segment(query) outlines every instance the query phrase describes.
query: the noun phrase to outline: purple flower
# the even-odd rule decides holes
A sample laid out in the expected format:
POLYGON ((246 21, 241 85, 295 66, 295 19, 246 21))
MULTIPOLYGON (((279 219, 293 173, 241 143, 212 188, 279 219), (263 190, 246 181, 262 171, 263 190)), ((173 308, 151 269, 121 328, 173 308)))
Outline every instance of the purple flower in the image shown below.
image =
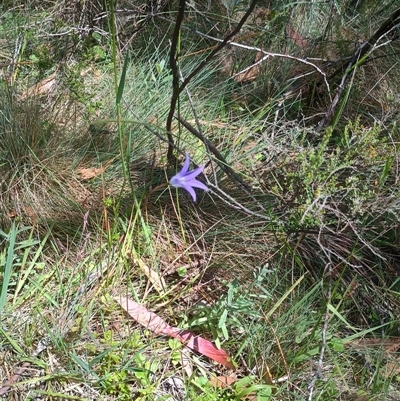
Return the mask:
POLYGON ((178 188, 183 188, 190 193, 194 201, 196 201, 196 194, 193 188, 199 188, 205 190, 203 191, 208 191, 209 189, 206 185, 199 181, 195 179, 199 174, 201 174, 204 169, 204 165, 200 166, 192 171, 188 171, 190 162, 190 158, 188 154, 186 154, 184 165, 181 171, 172 177, 169 182, 171 186, 178 188))

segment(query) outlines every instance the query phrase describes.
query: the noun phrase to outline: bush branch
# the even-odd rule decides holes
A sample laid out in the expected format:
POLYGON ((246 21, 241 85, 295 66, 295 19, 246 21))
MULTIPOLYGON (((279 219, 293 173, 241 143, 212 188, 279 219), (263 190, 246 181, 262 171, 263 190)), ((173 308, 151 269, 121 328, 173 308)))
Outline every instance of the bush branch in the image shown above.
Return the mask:
MULTIPOLYGON (((358 67, 366 63, 370 55, 376 48, 381 47, 376 44, 383 38, 393 31, 396 27, 400 25, 400 9, 397 9, 379 28, 370 39, 360 45, 350 60, 345 62, 337 69, 331 75, 328 79, 330 80, 339 74, 343 74, 338 88, 336 94, 322 120, 318 124, 317 130, 320 131, 328 126, 332 120, 339 104, 345 89, 348 83, 354 75, 356 67, 358 67)), ((391 42, 391 40, 386 43, 386 44, 391 42)))
POLYGON ((180 0, 179 3, 178 13, 171 43, 170 58, 170 67, 172 72, 173 80, 173 92, 172 94, 170 108, 166 124, 166 128, 168 139, 169 147, 168 145, 167 157, 168 161, 173 162, 174 160, 173 156, 174 142, 172 135, 172 122, 175 111, 176 106, 179 96, 180 91, 179 86, 179 75, 177 59, 181 56, 177 53, 177 48, 180 35, 180 30, 184 15, 186 0, 180 0))
POLYGON ((192 78, 196 76, 210 61, 222 48, 226 46, 231 39, 239 32, 256 6, 258 0, 252 0, 252 1, 248 9, 233 31, 226 36, 211 52, 189 75, 183 82, 179 88, 179 76, 176 59, 176 49, 179 37, 180 30, 184 14, 185 0, 180 0, 179 6, 179 10, 176 22, 171 46, 170 59, 170 65, 173 75, 173 92, 171 100, 171 104, 167 120, 166 129, 168 133, 168 139, 170 143, 167 154, 168 160, 173 161, 173 146, 171 146, 172 139, 171 130, 172 120, 174 115, 177 102, 180 94, 190 82, 192 78))

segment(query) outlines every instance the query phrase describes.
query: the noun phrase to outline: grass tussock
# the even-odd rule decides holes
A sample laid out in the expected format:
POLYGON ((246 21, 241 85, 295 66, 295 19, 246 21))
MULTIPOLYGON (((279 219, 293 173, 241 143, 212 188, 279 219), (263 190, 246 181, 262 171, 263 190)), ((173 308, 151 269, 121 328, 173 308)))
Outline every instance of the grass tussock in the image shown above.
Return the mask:
POLYGON ((175 2, 45 2, 4 1, 0 7, 1 74, 0 105, 0 395, 9 400, 58 399, 93 400, 344 400, 399 400, 399 242, 399 130, 397 122, 400 82, 397 70, 399 17, 392 3, 353 2, 258 5, 233 40, 212 58, 215 47, 244 17, 248 2, 187 2, 178 42, 173 30, 180 24, 175 2), (210 341, 231 356, 236 368, 230 370, 206 357, 200 346, 196 352, 178 338, 161 335, 160 330, 115 302, 116 297, 138 303, 174 326, 210 341), (168 186, 168 180, 181 169, 185 153, 205 170, 197 178, 208 186, 209 192, 196 190, 196 203, 184 189, 168 186), (174 93, 178 97, 170 131, 166 128, 174 93), (188 78, 209 55, 209 61, 189 82, 188 78), (368 55, 361 52, 360 45, 371 38, 368 55), (173 56, 178 68, 169 67, 173 56))

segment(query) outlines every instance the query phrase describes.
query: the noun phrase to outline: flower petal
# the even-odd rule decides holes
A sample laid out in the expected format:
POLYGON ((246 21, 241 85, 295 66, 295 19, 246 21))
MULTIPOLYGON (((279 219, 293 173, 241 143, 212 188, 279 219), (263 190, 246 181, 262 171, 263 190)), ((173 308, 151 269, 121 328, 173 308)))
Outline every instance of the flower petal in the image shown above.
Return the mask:
POLYGON ((184 165, 181 171, 180 172, 181 175, 185 175, 188 171, 190 163, 190 158, 188 154, 186 152, 185 156, 185 160, 184 165))
POLYGON ((191 182, 186 183, 192 187, 201 189, 205 191, 209 191, 209 188, 203 183, 197 180, 192 179, 194 180, 189 181, 191 182))
POLYGON ((185 173, 184 177, 186 181, 189 181, 193 179, 202 173, 205 167, 203 164, 202 166, 200 166, 194 170, 189 172, 185 173))
POLYGON ((196 201, 196 193, 192 187, 193 186, 187 185, 183 187, 185 190, 189 192, 189 193, 192 197, 194 202, 196 201))
POLYGON ((209 188, 203 183, 195 179, 198 175, 202 173, 205 167, 204 165, 198 167, 192 171, 189 171, 190 159, 189 155, 186 154, 184 165, 180 172, 171 177, 169 181, 170 185, 177 188, 182 188, 186 190, 191 196, 194 202, 197 198, 194 188, 198 188, 209 192, 209 188))

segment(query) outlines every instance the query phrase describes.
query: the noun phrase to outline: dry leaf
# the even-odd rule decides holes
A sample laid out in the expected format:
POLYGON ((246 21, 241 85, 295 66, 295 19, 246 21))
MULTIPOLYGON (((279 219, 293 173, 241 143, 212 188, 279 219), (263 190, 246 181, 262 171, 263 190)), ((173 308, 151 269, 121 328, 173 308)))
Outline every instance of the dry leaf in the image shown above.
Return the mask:
POLYGON ((11 210, 7 212, 7 216, 10 218, 13 218, 17 216, 17 211, 15 209, 11 209, 11 210))
POLYGON ((234 366, 231 359, 225 351, 217 348, 214 344, 209 341, 186 330, 183 330, 169 325, 160 317, 134 301, 126 297, 113 297, 129 315, 140 324, 157 334, 170 336, 179 340, 187 347, 233 370, 234 366))
POLYGON ((260 74, 261 70, 259 62, 261 61, 264 56, 263 52, 258 52, 256 55, 255 60, 255 64, 246 68, 243 72, 234 75, 234 79, 236 82, 243 83, 252 81, 257 78, 260 74))
POLYGON ((400 348, 400 337, 393 337, 391 338, 384 338, 386 339, 378 338, 365 338, 351 341, 345 344, 346 346, 350 346, 354 348, 360 349, 371 348, 382 348, 388 353, 397 353, 400 348))
POLYGON ((46 94, 50 92, 55 84, 56 71, 53 74, 36 84, 32 86, 25 91, 20 95, 20 99, 23 100, 31 96, 45 95, 46 94))
MULTIPOLYGON (((26 370, 30 368, 31 364, 30 362, 24 362, 21 367, 16 370, 9 379, 3 382, 0 388, 0 397, 8 393, 16 382, 23 376, 26 370)), ((47 348, 47 347, 43 341, 41 339, 37 345, 36 349, 31 355, 31 359, 34 359, 47 348)))
POLYGON ((303 38, 289 23, 286 28, 287 34, 288 37, 298 46, 303 49, 308 46, 308 42, 307 39, 303 38))
POLYGON ((243 83, 252 81, 256 79, 260 73, 260 69, 259 65, 257 65, 250 68, 244 72, 239 74, 234 77, 234 80, 239 83, 243 83))
POLYGON ((224 388, 230 386, 238 380, 237 377, 225 376, 213 376, 209 381, 210 385, 211 385, 216 388, 224 388))
POLYGON ((347 343, 344 345, 356 348, 354 349, 382 348, 387 356, 389 360, 384 371, 382 368, 380 371, 384 377, 391 377, 400 374, 400 360, 399 356, 400 344, 400 337, 394 337, 385 339, 377 338, 367 338, 354 340, 347 343))
POLYGON ((114 158, 106 162, 102 167, 98 168, 82 168, 78 170, 78 174, 80 174, 82 179, 84 180, 88 180, 93 178, 104 173, 107 168, 115 159, 116 158, 114 158))
POLYGON ((18 369, 17 370, 8 381, 5 381, 0 389, 0 396, 2 396, 8 393, 15 382, 17 382, 24 373, 30 366, 30 362, 24 362, 22 366, 18 369))
POLYGON ((82 179, 84 180, 88 180, 97 176, 105 172, 105 167, 100 167, 102 168, 83 168, 78 170, 78 174, 80 174, 82 179))
POLYGON ((131 250, 126 251, 126 256, 131 258, 139 267, 146 275, 156 290, 159 294, 163 294, 166 287, 166 285, 165 281, 161 275, 159 273, 152 269, 143 262, 140 258, 135 256, 131 250))

